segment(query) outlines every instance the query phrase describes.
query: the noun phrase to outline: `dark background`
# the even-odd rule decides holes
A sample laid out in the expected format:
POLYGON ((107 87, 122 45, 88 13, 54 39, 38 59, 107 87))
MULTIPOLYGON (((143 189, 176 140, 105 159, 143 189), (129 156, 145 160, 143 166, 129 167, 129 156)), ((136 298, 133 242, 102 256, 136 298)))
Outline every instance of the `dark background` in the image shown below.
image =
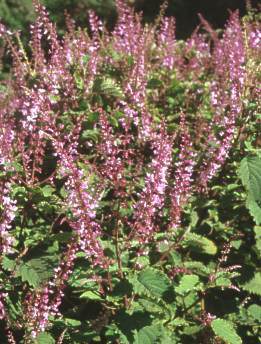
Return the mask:
MULTIPOLYGON (((214 28, 222 28, 227 19, 229 14, 229 10, 239 9, 241 17, 246 13, 246 0, 168 0, 167 15, 172 15, 176 17, 177 35, 178 38, 187 38, 199 23, 197 14, 200 13, 211 23, 214 28)), ((87 20, 87 10, 91 8, 95 10, 107 23, 110 30, 113 26, 117 17, 114 4, 114 0, 42 0, 42 2, 47 8, 52 18, 58 25, 59 30, 63 31, 64 25, 64 11, 66 8, 79 25, 86 26, 87 20)), ((0 0, 0 19, 12 29, 19 29, 28 32, 29 24, 33 20, 34 16, 31 0, 0 0)), ((130 4, 138 11, 143 11, 145 21, 151 22, 159 12, 160 5, 163 3, 163 0, 125 0, 130 4)), ((252 6, 257 8, 259 1, 253 0, 251 2, 252 6)))

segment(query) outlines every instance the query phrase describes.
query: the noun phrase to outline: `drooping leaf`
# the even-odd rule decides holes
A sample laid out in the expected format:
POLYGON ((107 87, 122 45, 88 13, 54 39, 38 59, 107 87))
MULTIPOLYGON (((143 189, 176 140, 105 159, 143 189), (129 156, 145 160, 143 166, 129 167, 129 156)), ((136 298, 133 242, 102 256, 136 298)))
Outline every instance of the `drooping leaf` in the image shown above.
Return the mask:
POLYGON ((223 319, 221 319, 217 318, 211 322, 211 326, 216 336, 217 336, 223 340, 228 344, 239 344, 243 342, 236 332, 231 323, 223 319))

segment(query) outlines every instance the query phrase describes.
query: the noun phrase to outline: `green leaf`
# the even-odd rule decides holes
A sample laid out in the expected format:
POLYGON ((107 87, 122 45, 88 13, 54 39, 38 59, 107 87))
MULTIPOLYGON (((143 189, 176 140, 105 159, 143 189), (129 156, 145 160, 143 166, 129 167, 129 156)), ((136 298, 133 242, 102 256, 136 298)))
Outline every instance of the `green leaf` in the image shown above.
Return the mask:
POLYGON ((231 282, 229 278, 224 277, 220 276, 222 277, 217 278, 215 282, 216 286, 227 287, 229 287, 231 284, 231 282))
POLYGON ((187 233, 183 241, 183 245, 190 248, 195 251, 200 253, 204 253, 210 255, 215 255, 217 251, 217 248, 213 241, 212 241, 208 239, 203 236, 193 233, 187 233))
POLYGON ((37 287, 40 283, 40 279, 37 273, 30 265, 27 264, 23 264, 20 266, 19 273, 21 276, 23 282, 28 282, 30 286, 37 287))
POLYGON ((58 233, 51 236, 52 239, 62 243, 68 243, 73 239, 74 235, 74 233, 70 232, 61 232, 63 233, 58 233))
POLYGON ((164 313, 164 312, 163 308, 156 303, 145 299, 139 299, 138 301, 139 303, 144 309, 145 310, 150 313, 156 313, 160 314, 164 313))
POLYGON ((153 78, 149 80, 147 84, 147 88, 150 89, 154 89, 158 88, 162 86, 162 81, 158 79, 154 78, 153 78))
POLYGON ((178 286, 175 289, 176 293, 184 295, 193 290, 198 289, 202 286, 201 285, 199 281, 199 277, 196 275, 183 275, 181 279, 178 286))
POLYGON ((15 267, 16 263, 15 264, 15 260, 12 260, 5 256, 4 256, 2 260, 2 265, 3 269, 7 270, 8 271, 13 271, 15 267))
POLYGON ((228 344, 239 344, 243 342, 236 332, 231 323, 225 320, 217 318, 211 322, 211 326, 216 336, 220 337, 223 340, 228 344))
POLYGON ((261 306, 257 305, 258 304, 254 304, 250 306, 249 306, 247 310, 250 316, 259 322, 261 322, 261 306))
POLYGON ((65 318, 64 321, 67 326, 72 327, 77 327, 81 325, 81 321, 74 319, 69 318, 65 318))
POLYGON ((52 276, 53 272, 53 268, 55 267, 55 263, 57 259, 56 255, 51 256, 47 255, 43 255, 38 258, 34 258, 26 262, 21 263, 18 269, 17 270, 17 276, 21 276, 23 282, 28 282, 31 286, 35 287, 39 287, 42 283, 46 281, 52 276))
POLYGON ((246 201, 246 206, 249 210, 250 213, 254 220, 256 224, 257 225, 261 225, 261 208, 257 202, 255 201, 249 196, 246 201))
POLYGON ((154 325, 151 326, 147 326, 135 333, 134 340, 134 344, 154 344, 159 343, 161 338, 162 338, 163 333, 163 329, 159 324, 158 326, 154 325))
POLYGON ((211 269, 209 268, 203 263, 199 261, 186 261, 188 262, 184 262, 184 266, 188 269, 197 272, 197 274, 205 276, 210 274, 211 269))
POLYGON ((255 245, 257 249, 258 250, 260 255, 261 255, 261 226, 255 226, 254 229, 255 235, 256 245, 255 245))
POLYGON ((50 334, 46 332, 43 332, 39 334, 36 339, 35 343, 38 344, 55 344, 55 340, 54 339, 50 334))
POLYGON ((261 287, 260 289, 261 283, 261 273, 259 272, 258 272, 254 275, 253 279, 248 282, 242 286, 242 288, 250 293, 255 294, 261 296, 261 287))
POLYGON ((45 197, 49 197, 54 193, 55 189, 49 185, 46 185, 41 189, 44 196, 45 197))
POLYGON ((247 156, 241 161, 239 171, 239 176, 241 179, 243 184, 248 191, 251 198, 255 201, 261 201, 261 158, 257 156, 247 156))
POLYGON ((81 137, 84 139, 90 139, 94 141, 94 142, 98 142, 99 136, 99 131, 96 129, 88 129, 83 131, 81 137))
POLYGON ((93 91, 96 93, 103 94, 107 96, 111 96, 119 98, 123 98, 123 93, 120 87, 116 82, 116 81, 110 78, 106 78, 108 79, 99 79, 95 80, 93 88, 93 91))
POLYGON ((167 291, 170 286, 169 280, 166 275, 162 273, 163 272, 150 268, 148 268, 139 273, 138 280, 153 296, 158 297, 162 297, 165 292, 167 291))
POLYGON ((80 298, 83 298, 93 300, 102 300, 102 298, 96 293, 92 291, 87 291, 83 293, 80 296, 80 298))

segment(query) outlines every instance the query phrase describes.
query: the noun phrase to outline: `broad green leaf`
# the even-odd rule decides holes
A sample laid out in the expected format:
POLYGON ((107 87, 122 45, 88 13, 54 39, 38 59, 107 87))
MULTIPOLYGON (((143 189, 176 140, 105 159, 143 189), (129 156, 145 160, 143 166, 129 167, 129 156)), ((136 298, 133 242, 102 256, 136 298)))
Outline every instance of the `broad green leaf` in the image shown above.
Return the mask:
POLYGON ((217 336, 223 340, 224 340, 226 344, 239 344, 243 342, 236 332, 231 323, 225 320, 217 318, 211 322, 211 326, 216 336, 217 336))
POLYGON ((195 271, 200 275, 204 275, 205 276, 210 274, 211 269, 206 266, 206 265, 199 261, 186 261, 188 262, 184 262, 184 265, 187 269, 195 271))
POLYGON ((250 281, 243 285, 242 284, 242 288, 250 293, 255 294, 261 296, 261 273, 259 272, 258 271, 250 281))
POLYGON ((53 270, 56 264, 57 256, 53 255, 53 256, 42 255, 44 256, 42 256, 38 258, 34 258, 26 262, 21 263, 17 270, 17 275, 21 277, 23 282, 28 282, 31 286, 35 287, 39 287, 42 283, 46 281, 52 276, 53 272, 53 270))
POLYGON ((183 331, 183 332, 185 335, 189 335, 189 336, 193 335, 197 333, 203 329, 203 325, 197 325, 193 326, 189 325, 190 326, 185 327, 183 331))
POLYGON ((69 318, 65 318, 64 320, 65 324, 71 327, 77 327, 81 325, 81 321, 74 319, 69 318))
POLYGON ((15 260, 13 260, 5 256, 4 256, 2 260, 2 265, 3 269, 7 270, 8 271, 13 271, 15 267, 16 263, 15 264, 15 260))
POLYGON ((55 189, 49 185, 46 185, 41 189, 44 196, 45 197, 50 197, 55 191, 55 189))
POLYGON ((40 279, 37 273, 30 265, 27 264, 23 264, 20 266, 19 273, 21 276, 23 282, 28 282, 30 286, 37 287, 40 283, 40 279))
POLYGON ((160 340, 162 337, 164 329, 159 325, 157 326, 158 325, 152 326, 154 325, 150 326, 147 326, 135 333, 134 340, 134 344, 154 344, 162 342, 160 340))
POLYGON ((227 287, 231 285, 231 282, 229 278, 224 277, 220 276, 222 277, 217 278, 215 282, 216 286, 218 286, 227 287))
POLYGON ((254 220, 256 224, 257 225, 261 225, 261 208, 257 202, 255 201, 250 197, 248 197, 246 203, 247 208, 248 208, 250 213, 254 220))
POLYGON ((54 339, 50 334, 46 332, 43 332, 39 334, 36 339, 35 343, 38 344, 55 344, 55 340, 54 339))
POLYGON ((183 275, 181 279, 178 286, 175 289, 176 293, 184 295, 193 290, 198 289, 202 286, 201 285, 199 281, 199 277, 196 275, 183 275))
POLYGON ((139 304, 148 312, 151 313, 156 313, 160 314, 164 313, 164 311, 162 307, 156 303, 155 302, 144 299, 140 299, 138 300, 139 304))
POLYGON ((249 306, 247 310, 250 316, 259 322, 261 322, 261 306, 257 305, 258 304, 254 304, 250 306, 249 306))
POLYGON ((93 300, 102 300, 102 298, 96 293, 92 291, 87 291, 83 293, 80 296, 80 298, 83 298, 93 300))
POLYGON ((247 156, 241 161, 239 171, 239 176, 241 179, 243 184, 248 191, 249 192, 249 196, 255 201, 261 201, 261 158, 257 156, 247 156))
POLYGON ((74 233, 70 232, 61 232, 63 233, 58 233, 51 236, 53 237, 50 237, 54 240, 58 240, 56 241, 63 243, 68 243, 73 239, 74 233))
POLYGON ((138 280, 153 296, 158 297, 162 297, 165 292, 167 291, 170 286, 169 280, 166 275, 159 271, 151 268, 148 268, 144 270, 138 275, 138 280))
POLYGON ((99 79, 95 80, 93 88, 93 92, 103 94, 107 96, 111 96, 119 98, 123 98, 123 93, 120 87, 116 82, 116 81, 110 78, 105 78, 107 79, 99 79))
POLYGON ((183 241, 183 245, 190 248, 195 251, 200 253, 204 253, 210 255, 215 255, 217 251, 217 248, 213 241, 212 241, 208 239, 203 236, 193 233, 187 233, 187 234, 183 241))

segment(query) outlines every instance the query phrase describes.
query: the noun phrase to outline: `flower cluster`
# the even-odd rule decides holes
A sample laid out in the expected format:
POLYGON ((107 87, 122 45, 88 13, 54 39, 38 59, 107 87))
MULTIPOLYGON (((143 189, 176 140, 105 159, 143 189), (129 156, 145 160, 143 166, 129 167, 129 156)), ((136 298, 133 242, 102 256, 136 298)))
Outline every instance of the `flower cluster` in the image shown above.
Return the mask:
POLYGON ((140 195, 138 201, 135 206, 135 222, 134 227, 135 231, 134 235, 138 237, 142 242, 150 240, 156 230, 154 223, 155 217, 157 213, 164 205, 165 193, 167 185, 167 181, 172 160, 172 143, 166 132, 164 127, 162 127, 159 133, 154 133, 154 140, 152 141, 154 157, 149 166, 149 171, 145 178, 145 186, 140 195))
POLYGON ((217 42, 214 51, 214 57, 213 61, 215 70, 215 74, 218 78, 212 83, 211 92, 211 101, 215 114, 209 128, 209 136, 208 138, 211 143, 207 152, 203 168, 200 174, 199 181, 202 186, 206 185, 209 180, 214 176, 219 168, 223 165, 229 154, 236 132, 236 122, 239 118, 241 114, 243 105, 242 100, 246 74, 244 65, 245 59, 245 54, 242 29, 241 28, 238 13, 234 13, 231 17, 224 34, 222 40, 217 42), (229 90, 227 87, 229 84, 229 90))
POLYGON ((28 326, 31 330, 30 334, 33 339, 41 332, 45 331, 45 330, 49 323, 49 317, 59 315, 59 307, 62 301, 64 295, 63 290, 65 288, 65 284, 69 277, 72 272, 72 270, 76 256, 77 248, 78 244, 74 242, 68 246, 66 252, 59 266, 54 270, 54 274, 50 281, 46 284, 40 289, 32 293, 27 296, 25 312, 25 320, 28 326))
MULTIPOLYGON (((29 47, 24 48, 18 33, 12 34, 0 23, 0 38, 4 40, 12 59, 11 80, 2 83, 0 93, 0 256, 6 258, 2 265, 4 282, 20 281, 19 298, 26 296, 22 301, 22 324, 26 329, 25 338, 29 341, 48 329, 51 318, 61 316, 63 300, 68 291, 69 278, 83 261, 87 260, 89 281, 99 284, 98 295, 89 293, 97 303, 101 302, 109 313, 106 321, 116 313, 120 298, 114 304, 111 300, 115 284, 127 280, 127 271, 142 272, 147 263, 145 255, 162 255, 159 260, 162 271, 166 268, 175 283, 185 276, 195 280, 194 271, 200 264, 165 266, 165 258, 174 251, 173 260, 181 261, 183 251, 190 250, 190 241, 183 236, 184 225, 193 222, 185 210, 186 205, 193 207, 208 195, 198 192, 211 188, 211 182, 228 158, 241 125, 246 95, 254 97, 258 94, 253 69, 253 61, 257 61, 260 32, 259 27, 248 24, 242 27, 238 12, 233 12, 221 38, 201 16, 200 18, 207 34, 199 33, 198 28, 186 42, 178 42, 175 36, 175 20, 161 15, 155 25, 143 25, 141 16, 128 7, 123 0, 116 1, 119 18, 113 31, 108 33, 104 24, 93 12, 89 11, 89 30, 76 28, 74 21, 66 15, 67 33, 59 35, 44 6, 35 0, 34 5, 37 17, 30 30, 31 36, 29 47), (52 245, 48 253, 55 251, 59 260, 49 279, 41 279, 37 288, 21 268, 33 258, 35 251, 46 254, 48 244, 52 245), (68 233, 71 241, 66 240, 68 233)), ((234 277, 239 264, 221 268, 228 254, 224 253, 215 273, 203 271, 211 285, 217 280, 217 272, 234 277)), ((201 248, 201 253, 215 255, 216 247, 210 240, 194 232, 194 246, 201 248), (207 240, 200 247, 197 237, 207 240)), ((203 309, 196 317, 206 326, 211 326, 213 316, 203 309)), ((8 318, 8 308, 5 303, 5 293, 0 293, 0 319, 8 318)), ((124 295, 124 306, 129 309, 136 295, 135 290, 124 295)), ((205 221, 205 209, 200 216, 202 234, 213 222, 205 221)), ((218 236, 219 232, 211 229, 211 234, 218 236)), ((229 284, 230 289, 238 290, 234 284, 229 284)), ((85 277, 82 289, 87 290, 85 277)))
POLYGON ((178 156, 178 160, 176 164, 176 169, 174 177, 174 185, 171 189, 170 195, 171 199, 171 203, 170 216, 171 217, 170 224, 171 228, 176 228, 180 224, 182 207, 187 201, 189 197, 191 192, 192 182, 192 176, 196 162, 195 155, 190 135, 185 119, 185 116, 182 112, 180 122, 181 136, 180 151, 178 156))

